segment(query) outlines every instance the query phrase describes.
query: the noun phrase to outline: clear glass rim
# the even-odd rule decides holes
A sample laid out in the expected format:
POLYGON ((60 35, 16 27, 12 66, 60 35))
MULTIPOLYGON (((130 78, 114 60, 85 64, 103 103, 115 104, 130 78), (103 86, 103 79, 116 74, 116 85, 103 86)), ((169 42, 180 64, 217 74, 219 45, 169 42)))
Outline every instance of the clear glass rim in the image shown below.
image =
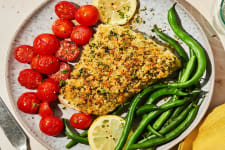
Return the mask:
POLYGON ((220 17, 224 25, 225 25, 225 19, 223 15, 223 6, 224 0, 222 0, 220 4, 220 17))

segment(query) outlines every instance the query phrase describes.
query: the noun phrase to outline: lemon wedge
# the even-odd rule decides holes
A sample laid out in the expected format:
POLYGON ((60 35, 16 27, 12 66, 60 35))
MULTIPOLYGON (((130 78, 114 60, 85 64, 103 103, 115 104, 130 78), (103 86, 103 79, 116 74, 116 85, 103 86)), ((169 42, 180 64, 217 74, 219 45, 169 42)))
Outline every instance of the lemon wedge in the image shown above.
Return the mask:
POLYGON ((136 10, 137 4, 137 0, 93 0, 93 5, 94 5, 98 8, 100 16, 100 20, 104 23, 116 25, 121 25, 125 24, 131 19, 134 14, 136 10))
POLYGON ((119 139, 120 139, 124 125, 125 125, 125 120, 122 118, 118 116, 114 115, 106 115, 98 118, 93 122, 88 131, 88 138, 89 144, 92 150, 113 150, 117 144, 119 139))

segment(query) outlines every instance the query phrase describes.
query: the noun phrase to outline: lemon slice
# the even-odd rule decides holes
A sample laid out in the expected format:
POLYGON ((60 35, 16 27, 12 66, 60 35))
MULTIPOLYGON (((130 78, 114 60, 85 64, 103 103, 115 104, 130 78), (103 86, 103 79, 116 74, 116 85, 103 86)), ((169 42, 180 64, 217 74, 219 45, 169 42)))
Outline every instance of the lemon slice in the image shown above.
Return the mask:
POLYGON ((119 139, 120 139, 124 125, 125 125, 125 120, 122 118, 118 116, 114 115, 106 115, 98 118, 93 122, 88 131, 88 138, 89 144, 92 150, 113 150, 117 144, 119 139))
POLYGON ((137 1, 135 0, 93 0, 93 5, 94 5, 98 8, 100 16, 100 20, 104 23, 116 25, 121 25, 126 23, 131 19, 134 14, 136 10, 137 5, 137 1))

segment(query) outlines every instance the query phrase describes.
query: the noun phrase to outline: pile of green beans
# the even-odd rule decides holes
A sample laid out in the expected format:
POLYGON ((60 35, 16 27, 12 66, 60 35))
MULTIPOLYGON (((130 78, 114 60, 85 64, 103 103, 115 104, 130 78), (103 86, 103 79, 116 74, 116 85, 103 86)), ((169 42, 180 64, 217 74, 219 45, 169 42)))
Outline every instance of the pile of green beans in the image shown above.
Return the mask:
MULTIPOLYGON (((167 125, 161 129, 160 129, 159 133, 163 135, 167 133, 173 129, 183 121, 186 117, 188 113, 192 108, 193 107, 193 103, 190 104, 183 110, 179 116, 177 116, 177 118, 172 119, 170 123, 170 124, 167 125)), ((156 137, 155 135, 151 135, 146 138, 138 142, 138 143, 142 143, 155 137, 156 137)))
POLYGON ((185 120, 176 128, 172 131, 171 131, 164 136, 162 137, 156 137, 146 141, 142 143, 132 144, 129 146, 129 149, 134 149, 145 148, 149 147, 156 146, 163 144, 175 138, 181 134, 192 122, 195 118, 197 114, 199 107, 194 107, 196 108, 192 108, 185 120))
POLYGON ((153 150, 158 146, 167 142, 175 138, 181 134, 192 122, 195 118, 199 109, 199 105, 195 105, 198 103, 198 96, 201 91, 199 90, 193 90, 193 86, 198 83, 200 79, 204 73, 206 68, 206 58, 203 50, 201 46, 185 32, 181 28, 178 24, 175 12, 175 4, 168 12, 168 20, 171 27, 174 32, 183 42, 189 46, 190 50, 190 58, 188 59, 187 55, 184 51, 182 47, 173 39, 159 30, 155 25, 153 29, 159 37, 173 47, 177 52, 182 60, 182 64, 183 68, 180 72, 179 77, 177 82, 156 84, 148 87, 148 93, 155 91, 148 98, 144 106, 137 108, 138 105, 142 98, 140 96, 142 92, 133 100, 130 106, 126 120, 126 124, 123 130, 122 135, 115 149, 116 150, 122 150, 124 146, 124 148, 124 150, 144 148, 148 148, 149 150, 153 150), (135 115, 144 115, 141 121, 128 140, 127 139, 129 133, 131 129, 131 125, 135 115), (160 106, 155 106, 156 99, 157 99, 163 96, 167 96, 169 95, 173 97, 170 100, 160 106), (148 134, 149 136, 136 143, 145 130, 147 129, 153 134, 148 134), (150 123, 155 120, 152 126, 150 123), (126 140, 128 141, 125 146, 124 145, 126 140), (192 93, 186 91, 192 90, 192 93))

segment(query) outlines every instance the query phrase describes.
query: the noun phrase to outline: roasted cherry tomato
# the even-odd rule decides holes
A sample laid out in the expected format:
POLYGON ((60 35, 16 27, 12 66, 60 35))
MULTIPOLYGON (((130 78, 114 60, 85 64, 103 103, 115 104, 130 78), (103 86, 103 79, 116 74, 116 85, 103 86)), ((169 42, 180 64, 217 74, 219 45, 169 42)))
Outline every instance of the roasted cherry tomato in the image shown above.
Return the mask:
POLYGON ((83 24, 81 25, 91 26, 95 25, 98 21, 99 17, 99 13, 97 8, 95 6, 91 5, 83 5, 85 6, 81 6, 76 12, 75 15, 75 19, 76 19, 78 23, 83 24))
POLYGON ((52 28, 52 30, 55 35, 61 38, 66 38, 70 37, 73 27, 74 26, 73 23, 67 20, 63 19, 58 19, 53 23, 52 28))
POLYGON ((39 56, 37 61, 36 70, 41 73, 49 75, 50 74, 52 74, 58 71, 60 66, 59 60, 54 56, 50 55, 46 56, 39 56))
POLYGON ((75 42, 76 44, 81 45, 87 44, 92 36, 92 31, 89 27, 82 25, 77 25, 79 26, 75 26, 73 29, 71 36, 71 40, 75 42))
POLYGON ((53 116, 45 116, 47 117, 43 117, 40 121, 39 126, 41 131, 46 134, 50 136, 55 136, 59 134, 63 130, 64 126, 63 122, 60 118, 53 116))
POLYGON ((54 80, 61 84, 63 83, 60 83, 61 82, 59 81, 64 82, 64 80, 68 79, 70 75, 71 69, 69 65, 69 64, 62 62, 60 62, 60 67, 59 71, 53 74, 49 75, 49 79, 50 78, 54 80))
POLYGON ((42 83, 38 86, 37 91, 37 95, 40 100, 44 102, 50 102, 54 101, 58 98, 58 94, 60 89, 59 83, 54 80, 49 78, 50 79, 47 79, 42 83))
POLYGON ((38 112, 41 117, 52 116, 53 116, 53 112, 51 108, 50 107, 49 103, 45 102, 42 102, 40 105, 39 111, 38 112))
POLYGON ((74 16, 76 9, 74 5, 70 2, 66 1, 62 1, 60 2, 55 5, 55 12, 58 17, 64 19, 71 20, 75 17, 74 16))
POLYGON ((33 57, 36 55, 34 51, 33 52, 33 47, 32 47, 28 45, 23 45, 16 47, 14 51, 14 55, 15 59, 22 63, 30 63, 33 57))
POLYGON ((85 129, 89 127, 92 121, 92 117, 88 114, 82 113, 76 113, 72 115, 70 119, 70 123, 74 128, 81 129, 85 129))
POLYGON ((41 84, 42 78, 41 74, 38 72, 31 69, 25 69, 23 70, 19 73, 18 80, 21 85, 24 86, 29 89, 35 89, 41 84))
POLYGON ((40 103, 40 102, 37 97, 36 93, 32 92, 27 92, 23 94, 22 94, 19 98, 17 102, 18 109, 26 113, 30 113, 32 114, 36 113, 39 107, 40 103))
POLYGON ((39 56, 38 54, 37 56, 33 57, 30 64, 32 69, 35 70, 37 69, 37 65, 39 56))
POLYGON ((59 42, 57 38, 52 34, 46 33, 44 33, 39 35, 34 39, 33 44, 34 51, 38 54, 43 55, 50 55, 55 53, 59 48, 59 42))
POLYGON ((56 57, 62 61, 73 61, 78 57, 79 53, 79 49, 77 45, 76 45, 74 41, 62 40, 64 41, 60 41, 60 47, 58 51, 56 53, 56 57))

